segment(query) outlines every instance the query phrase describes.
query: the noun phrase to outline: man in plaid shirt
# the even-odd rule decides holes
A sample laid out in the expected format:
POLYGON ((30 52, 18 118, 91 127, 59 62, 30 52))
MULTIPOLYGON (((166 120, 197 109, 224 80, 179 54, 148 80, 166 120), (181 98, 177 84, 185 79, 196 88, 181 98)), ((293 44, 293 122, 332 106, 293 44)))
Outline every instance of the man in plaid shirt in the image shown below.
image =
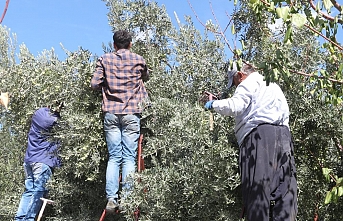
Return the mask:
POLYGON ((106 174, 106 195, 108 202, 105 210, 112 212, 119 207, 118 199, 119 179, 119 170, 122 165, 122 178, 123 184, 122 189, 123 195, 120 197, 125 198, 132 188, 133 182, 131 174, 135 172, 135 160, 137 153, 138 140, 140 135, 140 115, 143 110, 144 102, 147 101, 148 97, 143 81, 147 81, 149 76, 145 61, 142 56, 135 54, 130 51, 132 44, 132 36, 128 31, 120 30, 114 33, 113 37, 115 52, 105 54, 97 60, 95 71, 91 80, 91 87, 96 90, 101 90, 103 99, 102 105, 102 109, 104 113, 104 127, 109 157, 106 174))

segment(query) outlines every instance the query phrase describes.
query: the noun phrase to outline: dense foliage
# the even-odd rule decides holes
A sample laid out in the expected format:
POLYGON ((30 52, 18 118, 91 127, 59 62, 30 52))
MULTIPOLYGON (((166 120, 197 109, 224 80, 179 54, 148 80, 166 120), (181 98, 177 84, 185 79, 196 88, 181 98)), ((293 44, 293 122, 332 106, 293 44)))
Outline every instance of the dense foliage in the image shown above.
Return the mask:
MULTIPOLYGON (((210 122, 211 113, 203 110, 201 99, 206 90, 223 98, 233 93, 225 90, 228 57, 225 53, 225 42, 221 35, 212 34, 208 27, 217 28, 211 23, 201 31, 196 29, 190 17, 185 17, 186 23, 174 27, 164 7, 160 7, 154 2, 142 0, 107 0, 109 22, 113 30, 126 29, 136 34, 132 50, 146 58, 151 76, 146 84, 152 104, 144 113, 142 121, 142 131, 144 135, 143 150, 146 169, 137 176, 134 193, 124 204, 126 212, 115 216, 119 220, 133 220, 132 211, 139 207, 142 220, 239 220, 241 209, 241 199, 238 168, 238 149, 233 132, 234 120, 214 114, 214 127, 211 131, 210 122)), ((8 111, 1 107, 1 124, 0 137, 2 144, 0 167, 0 220, 11 220, 16 210, 24 185, 22 162, 25 149, 30 117, 36 108, 50 104, 58 98, 66 102, 60 125, 54 132, 62 142, 63 167, 56 170, 53 178, 49 183, 50 190, 49 197, 56 202, 54 206, 48 206, 45 212, 45 220, 98 220, 105 205, 105 172, 107 156, 102 127, 101 96, 90 89, 89 85, 96 58, 88 51, 81 48, 74 52, 66 50, 67 58, 61 62, 52 51, 44 51, 35 58, 24 45, 20 45, 18 57, 13 53, 16 49, 15 37, 4 27, 0 27, 0 61, 1 91, 10 91, 11 98, 8 111)), ((289 74, 282 77, 275 78, 284 90, 291 109, 291 124, 296 150, 297 173, 299 185, 299 220, 312 220, 316 213, 323 220, 342 220, 343 212, 340 208, 343 199, 333 195, 335 200, 325 205, 325 194, 337 185, 336 177, 342 177, 342 140, 341 105, 328 104, 322 91, 318 91, 318 82, 305 76, 289 74)), ((242 57, 257 64, 270 61, 282 54, 289 67, 311 73, 319 66, 330 63, 326 50, 321 48, 311 33, 301 29, 293 29, 293 42, 283 43, 287 28, 281 27, 277 35, 266 26, 253 29, 256 19, 263 19, 264 25, 269 22, 268 17, 254 17, 251 11, 237 10, 234 15, 237 34, 243 37, 246 46, 242 51, 242 57)), ((106 220, 114 219, 109 215, 106 220)), ((109 47, 105 51, 113 50, 109 47)))

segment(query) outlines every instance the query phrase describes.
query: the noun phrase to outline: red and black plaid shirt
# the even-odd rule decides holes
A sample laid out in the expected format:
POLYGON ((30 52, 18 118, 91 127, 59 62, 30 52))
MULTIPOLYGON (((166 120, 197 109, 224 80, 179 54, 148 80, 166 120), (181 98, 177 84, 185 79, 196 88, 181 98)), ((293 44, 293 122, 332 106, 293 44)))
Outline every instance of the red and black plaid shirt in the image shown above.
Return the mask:
POLYGON ((97 60, 95 71, 91 80, 91 88, 98 90, 102 90, 102 94, 103 98, 102 107, 103 112, 108 112, 114 114, 130 114, 141 113, 143 108, 142 107, 143 103, 148 97, 148 95, 143 82, 143 79, 148 79, 148 73, 145 61, 142 56, 136 54, 127 49, 121 49, 114 53, 106 53, 97 60))

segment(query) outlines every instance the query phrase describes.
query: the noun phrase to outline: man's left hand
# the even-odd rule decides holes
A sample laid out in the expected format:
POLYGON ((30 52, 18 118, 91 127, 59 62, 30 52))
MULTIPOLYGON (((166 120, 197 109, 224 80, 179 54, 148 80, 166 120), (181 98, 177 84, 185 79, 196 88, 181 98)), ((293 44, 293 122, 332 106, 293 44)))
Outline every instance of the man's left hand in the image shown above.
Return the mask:
POLYGON ((206 110, 209 110, 213 108, 212 105, 214 101, 215 100, 213 100, 206 102, 206 103, 204 107, 206 110))

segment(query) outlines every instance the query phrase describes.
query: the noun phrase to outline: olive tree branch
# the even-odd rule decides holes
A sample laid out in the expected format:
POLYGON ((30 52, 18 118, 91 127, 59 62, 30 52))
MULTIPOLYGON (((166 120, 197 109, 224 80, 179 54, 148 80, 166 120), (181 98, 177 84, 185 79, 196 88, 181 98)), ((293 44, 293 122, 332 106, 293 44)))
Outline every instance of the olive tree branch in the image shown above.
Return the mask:
MULTIPOLYGON (((312 0, 309 0, 310 5, 312 9, 319 13, 321 15, 326 19, 332 21, 334 21, 335 18, 323 12, 318 9, 317 8, 312 0)), ((331 0, 332 4, 333 2, 334 7, 340 11, 342 10, 340 10, 341 6, 334 0, 331 0)), ((343 24, 343 20, 339 18, 338 23, 343 24)))
POLYGON ((194 9, 189 0, 187 0, 188 3, 190 7, 196 18, 203 27, 211 32, 215 34, 218 34, 222 36, 230 51, 234 54, 236 54, 235 53, 227 39, 225 35, 225 31, 226 31, 228 26, 231 24, 232 20, 231 18, 229 22, 227 25, 224 31, 222 30, 220 25, 216 17, 213 9, 212 6, 211 1, 210 3, 211 11, 213 15, 216 22, 217 23, 220 30, 220 31, 215 30, 210 28, 203 23, 198 16, 194 9))
POLYGON ((314 74, 305 73, 300 71, 292 70, 289 71, 292 73, 293 73, 308 77, 315 77, 321 79, 326 79, 332 82, 336 83, 343 84, 343 80, 339 80, 332 78, 327 78, 324 76, 318 76, 314 74))
POLYGON ((332 3, 337 10, 341 12, 342 11, 342 7, 341 6, 337 1, 333 0, 331 0, 332 3))
MULTIPOLYGON (((306 24, 304 26, 308 28, 313 32, 317 34, 335 46, 341 50, 343 50, 343 47, 338 44, 325 36, 320 32, 316 30, 312 27, 306 24)), ((269 7, 270 5, 270 3, 269 3, 264 0, 260 0, 263 4, 269 7)), ((324 16, 324 15, 322 16, 328 19, 331 20, 331 19, 334 20, 334 18, 330 16, 326 15, 324 16)), ((310 0, 310 5, 311 3, 313 4, 312 0, 310 0)), ((316 8, 314 5, 313 6, 316 8)))
POLYGON ((323 38, 328 41, 335 46, 340 50, 343 50, 343 47, 337 43, 328 38, 320 32, 315 29, 309 25, 305 24, 304 26, 311 30, 313 32, 319 35, 323 38))

